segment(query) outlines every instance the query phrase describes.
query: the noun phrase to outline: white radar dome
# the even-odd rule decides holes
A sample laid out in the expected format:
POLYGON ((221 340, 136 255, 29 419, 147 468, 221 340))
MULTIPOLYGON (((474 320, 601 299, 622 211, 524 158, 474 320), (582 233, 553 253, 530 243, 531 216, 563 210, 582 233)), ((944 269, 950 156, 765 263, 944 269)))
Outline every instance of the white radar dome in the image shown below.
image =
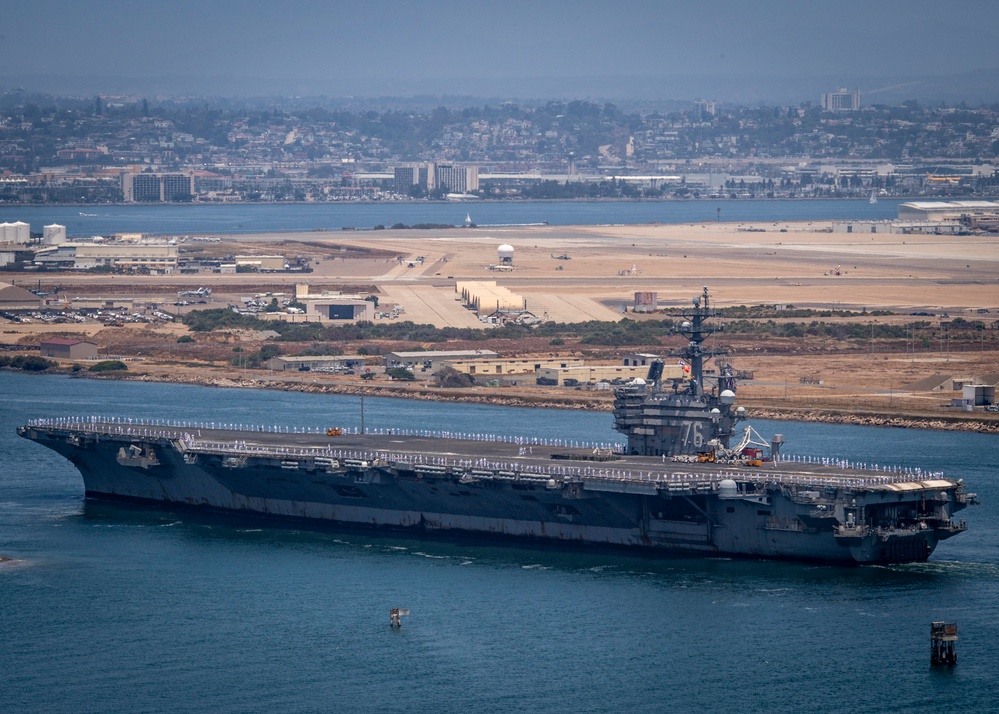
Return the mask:
POLYGON ((730 405, 734 403, 735 399, 735 393, 731 390, 726 389, 721 392, 720 396, 720 400, 723 404, 730 405))
POLYGON ((512 245, 507 244, 503 244, 498 247, 498 253, 500 258, 512 258, 514 254, 514 249, 512 245))
POLYGON ((732 498, 738 496, 738 487, 735 481, 731 479, 724 479, 719 482, 719 496, 723 498, 732 498))
POLYGON ((637 377, 631 381, 632 386, 633 385, 638 385, 636 386, 646 385, 646 380, 640 377, 637 377))

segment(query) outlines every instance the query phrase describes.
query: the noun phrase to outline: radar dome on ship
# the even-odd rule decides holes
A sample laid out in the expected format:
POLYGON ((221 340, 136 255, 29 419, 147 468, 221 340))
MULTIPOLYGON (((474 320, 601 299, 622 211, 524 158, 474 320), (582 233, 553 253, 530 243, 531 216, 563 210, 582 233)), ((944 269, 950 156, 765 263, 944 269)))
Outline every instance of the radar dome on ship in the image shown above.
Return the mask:
POLYGON ((732 390, 726 389, 721 392, 719 396, 720 400, 723 404, 730 405, 734 403, 735 399, 735 394, 732 390))
POLYGON ((724 479, 719 482, 718 492, 720 498, 731 498, 738 497, 738 485, 733 479, 724 479))

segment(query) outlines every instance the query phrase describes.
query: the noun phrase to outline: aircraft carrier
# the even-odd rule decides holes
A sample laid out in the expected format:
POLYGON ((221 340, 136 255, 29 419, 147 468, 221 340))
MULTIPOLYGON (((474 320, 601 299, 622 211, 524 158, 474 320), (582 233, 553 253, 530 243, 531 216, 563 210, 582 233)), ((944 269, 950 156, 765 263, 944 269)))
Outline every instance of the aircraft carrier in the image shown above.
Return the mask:
POLYGON ((626 547, 642 551, 741 556, 852 563, 896 563, 926 561, 939 541, 965 531, 966 523, 952 521, 953 514, 976 501, 961 481, 918 470, 782 456, 780 434, 765 442, 750 428, 736 429, 746 413, 735 405, 735 380, 726 366, 705 386, 704 360, 718 354, 705 351, 702 342, 713 330, 705 324, 714 315, 706 288, 686 312, 680 331, 689 339, 682 356, 690 378, 662 380, 663 361, 653 362, 647 377, 615 390, 615 427, 629 438, 624 449, 579 442, 393 429, 361 434, 340 427, 304 429, 91 417, 34 420, 17 432, 63 455, 82 472, 87 497, 148 502, 421 534, 470 535, 589 547, 626 547))

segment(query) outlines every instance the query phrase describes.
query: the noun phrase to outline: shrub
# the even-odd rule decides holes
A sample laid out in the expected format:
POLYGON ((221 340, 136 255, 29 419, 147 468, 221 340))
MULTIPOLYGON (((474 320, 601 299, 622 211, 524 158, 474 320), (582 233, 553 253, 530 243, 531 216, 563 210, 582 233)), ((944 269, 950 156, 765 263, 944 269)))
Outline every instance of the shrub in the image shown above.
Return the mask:
POLYGON ((4 356, 0 358, 0 367, 7 367, 20 370, 37 372, 46 370, 57 366, 56 362, 34 355, 19 355, 12 358, 4 356))
POLYGON ((401 367, 387 369, 386 374, 395 380, 412 381, 415 379, 413 372, 408 369, 401 367))
POLYGON ((194 343, 195 341, 193 337, 189 335, 183 335, 177 339, 177 343, 181 344, 194 343))
POLYGON ((89 371, 94 372, 127 371, 127 365, 119 360, 105 360, 96 363, 89 368, 89 371))
POLYGON ((192 311, 182 316, 182 320, 193 332, 208 332, 228 328, 265 329, 269 323, 248 315, 241 315, 231 310, 223 308, 215 308, 213 309, 192 311))
POLYGON ((280 346, 272 343, 269 343, 262 346, 260 350, 250 353, 245 353, 242 347, 234 347, 233 351, 237 355, 229 360, 233 366, 244 367, 254 369, 263 367, 263 365, 271 359, 282 354, 282 350, 280 346))
POLYGON ((442 388, 467 388, 472 386, 474 382, 471 376, 460 372, 452 367, 446 365, 436 372, 434 376, 436 385, 442 388))

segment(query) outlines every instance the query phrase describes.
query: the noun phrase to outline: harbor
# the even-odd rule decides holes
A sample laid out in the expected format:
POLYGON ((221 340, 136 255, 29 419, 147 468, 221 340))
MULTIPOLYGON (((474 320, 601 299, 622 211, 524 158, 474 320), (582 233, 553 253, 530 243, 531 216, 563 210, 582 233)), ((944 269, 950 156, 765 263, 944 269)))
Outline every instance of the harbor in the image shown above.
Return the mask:
MULTIPOLYGON (((926 712, 927 690, 956 710, 986 710, 997 631, 988 614, 999 600, 999 495, 990 466, 999 460, 994 437, 981 434, 753 420, 760 434, 783 433, 787 466, 830 459, 879 468, 887 461, 914 472, 964 478, 984 504, 967 511, 968 531, 941 543, 926 563, 856 568, 795 562, 695 556, 657 557, 386 534, 306 528, 301 520, 282 525, 267 519, 85 499, 79 472, 64 458, 15 435, 15 427, 42 418, 82 427, 97 410, 116 413, 113 429, 186 431, 204 446, 290 438, 366 456, 374 451, 360 442, 338 443, 324 431, 337 424, 347 431, 340 439, 361 438, 358 397, 135 382, 115 382, 0 374, 8 408, 0 417, 0 446, 8 453, 0 553, 14 560, 0 566, 0 597, 9 605, 0 644, 14 656, 7 701, 32 702, 44 691, 54 709, 67 711, 75 700, 100 697, 127 708, 155 708, 165 683, 185 696, 167 697, 182 711, 191 697, 222 712, 278 705, 307 685, 316 697, 353 698, 392 712, 399 700, 389 680, 405 676, 410 698, 441 696, 454 703, 500 710, 509 693, 488 671, 502 665, 530 700, 554 713, 589 708, 646 710, 649 697, 666 699, 685 687, 690 708, 773 701, 808 712, 849 685, 874 688, 887 676, 896 682, 893 703, 926 712), (960 664, 933 670, 927 664, 930 621, 961 622, 960 664), (841 656, 843 634, 864 627, 863 660, 879 662, 876 670, 841 656), (387 609, 409 608, 398 633, 389 632, 387 609), (588 689, 585 682, 599 676, 612 683, 613 697, 588 689), (222 419, 226 440, 215 440, 204 430, 222 419), (222 684, 210 673, 221 656, 228 660, 222 684), (143 684, 149 666, 162 671, 158 686, 143 684), (154 624, 157 636, 135 632, 138 621, 154 624), (556 660, 565 672, 555 683, 547 673, 556 660), (737 684, 718 672, 741 671, 737 684), (132 681, 127 699, 116 684, 132 681), (625 657, 633 666, 607 667, 625 657)), ((395 438, 391 431, 427 437, 496 434, 505 441, 472 443, 506 450, 516 462, 521 446, 588 449, 622 443, 607 413, 501 407, 366 397, 367 439, 395 438)), ((618 468, 607 463, 584 462, 589 469, 618 468)))

